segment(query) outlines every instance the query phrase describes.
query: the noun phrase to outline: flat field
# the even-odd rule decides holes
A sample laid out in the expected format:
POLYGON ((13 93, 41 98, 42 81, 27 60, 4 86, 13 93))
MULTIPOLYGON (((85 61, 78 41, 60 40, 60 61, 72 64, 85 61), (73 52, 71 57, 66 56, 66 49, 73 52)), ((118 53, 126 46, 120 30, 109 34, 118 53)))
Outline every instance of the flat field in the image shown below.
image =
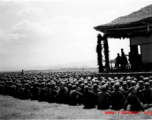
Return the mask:
POLYGON ((120 113, 123 111, 112 111, 116 113, 113 115, 105 114, 106 111, 111 111, 113 110, 108 110, 102 111, 104 110, 90 109, 83 109, 83 106, 71 106, 63 104, 57 104, 55 103, 51 104, 46 102, 42 102, 27 100, 21 100, 8 96, 0 96, 0 119, 97 119, 120 120, 139 119, 152 119, 152 115, 151 114, 152 108, 150 108, 146 111, 149 112, 146 116, 144 113, 145 112, 140 112, 139 115, 134 115, 124 114, 120 113), (117 113, 120 112, 119 114, 117 113))

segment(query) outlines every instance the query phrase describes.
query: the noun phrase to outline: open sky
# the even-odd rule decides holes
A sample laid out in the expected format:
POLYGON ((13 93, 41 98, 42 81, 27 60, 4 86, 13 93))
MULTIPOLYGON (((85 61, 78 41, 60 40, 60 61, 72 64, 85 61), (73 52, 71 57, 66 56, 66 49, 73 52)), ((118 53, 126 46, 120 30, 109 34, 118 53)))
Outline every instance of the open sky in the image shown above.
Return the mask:
MULTIPOLYGON (((150 4, 152 4, 152 0, 51 0, 27 1, 21 0, 16 1, 0 0, 0 69, 8 69, 12 67, 16 69, 27 68, 31 66, 42 66, 60 64, 83 61, 92 60, 96 60, 97 56, 95 51, 97 42, 97 34, 99 33, 92 28, 95 26, 107 23, 117 18, 118 17, 126 15, 150 4)), ((109 39, 110 53, 110 59, 114 59, 121 48, 124 48, 125 53, 128 54, 129 50, 129 40, 109 39)))

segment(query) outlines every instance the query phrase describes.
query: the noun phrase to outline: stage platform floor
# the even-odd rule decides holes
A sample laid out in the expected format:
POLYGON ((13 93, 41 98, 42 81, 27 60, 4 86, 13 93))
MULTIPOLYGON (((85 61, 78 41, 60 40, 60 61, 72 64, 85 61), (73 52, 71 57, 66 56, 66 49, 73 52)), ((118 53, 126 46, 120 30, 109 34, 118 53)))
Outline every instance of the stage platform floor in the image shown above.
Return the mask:
POLYGON ((147 77, 152 76, 152 71, 146 72, 117 72, 113 71, 112 73, 111 71, 109 72, 98 73, 97 76, 102 76, 108 78, 108 77, 112 77, 112 78, 116 77, 120 78, 121 76, 128 77, 126 76, 131 76, 132 77, 133 76, 137 78, 139 78, 141 76, 147 77))

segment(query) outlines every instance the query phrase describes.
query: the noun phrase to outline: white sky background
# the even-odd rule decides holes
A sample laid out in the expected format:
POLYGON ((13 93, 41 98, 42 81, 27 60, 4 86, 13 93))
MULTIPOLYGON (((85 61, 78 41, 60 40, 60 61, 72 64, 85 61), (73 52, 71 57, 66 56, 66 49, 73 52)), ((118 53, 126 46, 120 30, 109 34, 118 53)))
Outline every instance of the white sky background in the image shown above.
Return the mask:
MULTIPOLYGON (((42 66, 49 65, 62 64, 81 61, 92 60, 96 60, 97 58, 96 52, 97 36, 98 32, 93 29, 94 26, 100 25, 111 21, 118 17, 126 15, 148 5, 152 3, 152 0, 65 0, 35 1, 10 1, 4 0, 0 2, 0 69, 6 67, 8 69, 12 67, 18 68, 34 66, 42 66)), ((124 48, 125 53, 129 53, 129 40, 121 40, 109 39, 110 53, 110 59, 114 59, 121 48, 124 48)))

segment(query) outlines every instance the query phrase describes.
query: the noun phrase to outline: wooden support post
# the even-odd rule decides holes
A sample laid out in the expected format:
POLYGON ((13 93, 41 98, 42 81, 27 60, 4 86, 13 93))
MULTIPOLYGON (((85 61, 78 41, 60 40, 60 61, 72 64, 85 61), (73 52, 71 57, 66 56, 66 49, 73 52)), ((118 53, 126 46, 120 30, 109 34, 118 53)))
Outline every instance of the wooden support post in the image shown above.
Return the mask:
POLYGON ((108 40, 106 35, 105 33, 103 37, 104 39, 104 49, 105 59, 105 63, 106 71, 109 71, 110 70, 109 63, 109 49, 108 40))
POLYGON ((102 47, 103 49, 102 44, 103 37, 99 34, 98 33, 97 40, 97 45, 96 49, 97 55, 97 59, 99 68, 97 69, 99 69, 99 73, 103 72, 103 61, 102 56, 103 58, 102 53, 102 47))

